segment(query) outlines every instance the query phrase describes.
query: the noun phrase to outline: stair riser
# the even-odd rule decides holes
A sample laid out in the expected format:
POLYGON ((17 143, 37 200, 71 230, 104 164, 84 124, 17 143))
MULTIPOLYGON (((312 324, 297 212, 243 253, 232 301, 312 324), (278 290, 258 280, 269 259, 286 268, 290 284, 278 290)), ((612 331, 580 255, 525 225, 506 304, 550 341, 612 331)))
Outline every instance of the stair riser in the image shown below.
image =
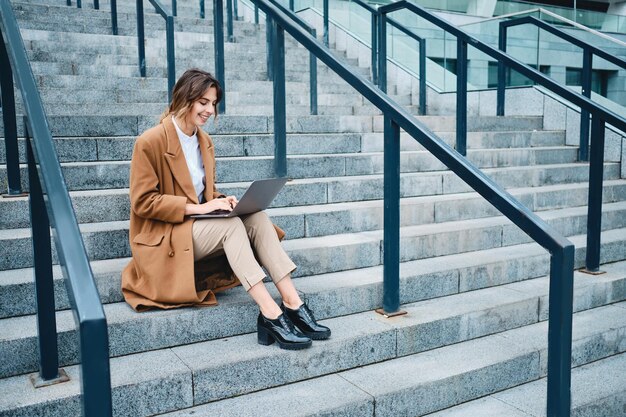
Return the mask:
MULTIPOLYGON (((131 159, 135 137, 122 138, 53 138, 60 162, 98 161, 122 161, 131 159)), ((382 142, 381 134, 352 134, 291 135, 287 137, 287 155, 330 154, 368 152, 383 152, 369 148, 364 142, 366 137, 375 136, 377 141, 382 142)), ((212 137, 217 157, 251 156, 272 156, 274 152, 274 137, 267 135, 233 135, 223 136, 216 135, 212 137)), ((474 140, 468 144, 470 148, 468 154, 470 159, 480 160, 480 153, 492 154, 503 148, 473 150, 483 146, 485 137, 490 135, 486 132, 473 132, 472 136, 474 140)), ((23 139, 18 139, 20 151, 20 162, 24 163, 26 159, 23 139)), ((0 139, 0 163, 5 163, 5 150, 4 139, 0 139)), ((535 158, 536 163, 553 163, 557 158, 535 158)), ((552 135, 548 133, 545 140, 551 142, 551 137, 565 137, 561 134, 552 135)), ((423 149, 408 147, 402 151, 422 151, 423 149)), ((572 148, 566 161, 572 160, 571 155, 577 151, 572 148)), ((536 150, 537 153, 547 153, 549 157, 553 151, 536 150)), ((556 143, 545 143, 540 146, 560 146, 556 143)), ((526 148, 538 145, 520 144, 521 148, 526 148)), ((520 151, 527 154, 531 151, 525 149, 520 151)))
MULTIPOLYGON (((304 178, 349 177, 309 183, 296 183, 288 191, 313 187, 328 191, 320 195, 315 204, 325 202, 343 202, 378 199, 383 199, 383 180, 381 175, 371 178, 349 176, 362 173, 351 171, 347 173, 344 158, 322 157, 308 160, 298 159, 289 159, 287 176, 291 178, 304 178)), ((588 182, 588 166, 581 165, 577 167, 563 168, 553 166, 543 167, 539 166, 533 170, 521 168, 495 169, 488 174, 502 187, 521 187, 588 182)), ((127 188, 130 164, 126 162, 108 162, 94 165, 64 165, 62 170, 69 190, 91 190, 115 188, 127 188)), ((472 188, 448 171, 434 171, 418 173, 409 172, 402 174, 400 187, 401 197, 471 192, 472 188)), ((244 182, 274 177, 273 161, 269 160, 248 161, 244 160, 224 160, 217 163, 217 178, 223 185, 219 187, 221 191, 241 196, 247 187, 230 187, 224 184, 235 182, 244 182)), ((285 189, 274 202, 272 206, 277 207, 296 205, 291 196, 285 189)), ((607 180, 619 178, 619 165, 609 163, 605 168, 604 178, 607 180)), ((0 193, 7 193, 6 167, 0 167, 0 193)), ((22 164, 21 171, 22 190, 28 191, 27 170, 22 164)))
MULTIPOLYGON (((57 137, 114 136, 136 136, 158 123, 160 114, 166 109, 161 105, 157 105, 150 116, 108 115, 104 114, 97 116, 83 115, 61 116, 47 116, 52 135, 57 137)), ((361 116, 327 116, 287 117, 287 133, 347 133, 371 131, 371 117, 361 116)), ((219 116, 217 123, 210 122, 206 129, 210 134, 242 134, 257 133, 265 134, 273 132, 273 118, 266 116, 232 116, 227 114, 219 116)), ((18 136, 24 136, 22 123, 18 123, 18 136)), ((0 119, 0 133, 4 136, 4 125, 0 119)), ((122 112, 122 107, 118 110, 122 112)))
MULTIPOLYGON (((463 230, 443 230, 437 233, 431 232, 415 236, 400 236, 400 260, 405 261, 506 246, 531 241, 520 235, 515 226, 506 224, 495 224, 463 230)), ((284 245, 298 268, 294 273, 294 277, 366 267, 382 264, 382 241, 379 233, 371 232, 366 238, 339 245, 327 246, 318 246, 311 248, 300 248, 297 241, 287 241, 284 245)), ((83 231, 83 238, 90 260, 110 259, 130 256, 127 223, 121 221, 117 228, 104 231, 83 231)), ((3 239, 0 251, 0 270, 32 267, 32 261, 30 237, 3 239)), ((569 217, 545 220, 556 230, 569 236, 586 233, 585 214, 576 214, 569 217)), ((602 221, 603 230, 624 227, 626 222, 626 212, 621 210, 604 211, 602 221)), ((285 226, 288 234, 290 227, 275 219, 280 226, 285 226)))
MULTIPOLYGON (((386 360, 496 333, 537 322, 537 298, 518 294, 494 308, 466 312, 459 315, 423 323, 409 315, 409 323, 392 326, 373 320, 374 316, 365 315, 357 330, 351 320, 351 327, 346 327, 344 317, 331 320, 327 323, 341 336, 305 352, 285 352, 277 350, 275 355, 266 358, 262 367, 250 366, 259 359, 248 357, 234 363, 208 365, 205 361, 198 370, 196 358, 211 354, 203 344, 173 348, 174 355, 193 369, 194 404, 221 399, 253 391, 386 360), (291 369, 291 372, 276 372, 272 378, 268 378, 265 368, 280 369, 291 369), (249 377, 244 381, 237 375, 245 369, 249 377), (440 334, 438 339, 429 339, 431 334, 440 334), (306 365, 312 363, 318 364, 313 367, 306 365)), ((573 355, 578 365, 624 351, 626 336, 626 326, 585 338, 575 339, 573 345, 573 355), (591 341, 595 343, 590 353, 591 341)), ((157 329, 145 329, 133 328, 121 333, 115 324, 110 324, 111 355, 117 356, 134 344, 140 343, 143 347, 157 329), (117 340, 125 340, 118 346, 123 350, 119 353, 117 340)), ((545 361, 545 349, 520 356, 532 359, 532 365, 528 363, 522 368, 537 374, 526 380, 536 379, 542 375, 542 356, 545 361)), ((60 334, 60 345, 63 355, 61 361, 76 362, 74 348, 64 344, 73 342, 72 331, 60 334)), ((173 321, 170 313, 170 318, 161 321, 161 325, 183 330, 194 325, 187 313, 178 321, 173 321)), ((32 368, 35 369, 37 356, 34 338, 23 340, 21 348, 24 354, 32 357, 32 368)), ((243 345, 254 344, 255 333, 239 337, 243 345)), ((487 385, 495 383, 493 378, 486 378, 481 382, 487 385)), ((431 412, 463 401, 456 401, 450 404, 430 410, 431 412)), ((178 336, 187 339, 192 332, 188 331, 178 336)), ((193 312, 196 316, 206 309, 193 312)), ((511 372, 519 376, 525 372, 511 372)), ((501 366, 506 363, 499 362, 496 366, 501 366)))

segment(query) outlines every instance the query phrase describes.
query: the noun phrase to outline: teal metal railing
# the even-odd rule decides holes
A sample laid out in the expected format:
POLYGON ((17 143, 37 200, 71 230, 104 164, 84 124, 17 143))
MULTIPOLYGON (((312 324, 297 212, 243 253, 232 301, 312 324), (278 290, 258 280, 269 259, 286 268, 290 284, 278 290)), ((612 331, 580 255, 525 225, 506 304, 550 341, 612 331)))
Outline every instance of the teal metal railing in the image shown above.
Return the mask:
MULTIPOLYGON (((400 310, 399 284, 400 152, 400 128, 408 133, 457 175, 551 254, 550 267, 548 375, 548 416, 569 417, 574 251, 574 245, 497 185, 470 162, 444 142, 373 84, 334 57, 330 50, 309 34, 286 14, 268 0, 254 0, 260 9, 274 21, 273 30, 274 82, 284 86, 284 31, 289 34, 378 108, 384 115, 384 234, 383 312, 392 315, 400 310)), ((286 117, 285 100, 284 96, 275 96, 274 130, 275 134, 275 169, 279 176, 287 173, 286 152, 286 117)))
POLYGON ((51 228, 68 295, 77 325, 81 363, 82 412, 85 417, 112 416, 112 408, 108 334, 107 323, 67 188, 64 180, 48 123, 33 74, 31 70, 19 28, 9 0, 0 0, 0 69, 0 86, 3 96, 3 113, 5 124, 5 141, 7 148, 7 165, 18 164, 15 104, 13 94, 14 84, 21 93, 24 109, 24 131, 27 153, 29 184, 29 198, 36 296, 39 355, 39 377, 36 386, 62 382, 68 379, 59 366, 52 265, 51 228))
MULTIPOLYGON (((147 0, 154 6, 156 11, 163 17, 166 23, 166 37, 167 59, 168 96, 168 101, 171 101, 171 97, 175 81, 175 56, 174 33, 174 15, 167 12, 161 3, 157 0, 147 0)), ((144 26, 144 11, 143 4, 144 0, 136 0, 137 20, 137 30, 138 48, 139 68, 141 77, 146 77, 145 39, 144 26)), ((173 0, 173 7, 175 7, 175 0, 173 0)))
MULTIPOLYGON (((533 16, 527 16, 501 21, 499 25, 499 49, 506 52, 508 28, 527 24, 531 24, 556 36, 583 50, 582 81, 582 93, 586 98, 591 98, 592 70, 592 61, 594 55, 614 64, 622 69, 626 69, 626 60, 617 57, 554 26, 533 16)), ((581 114, 579 153, 579 160, 584 161, 589 161, 589 129, 590 115, 587 110, 582 109, 581 114)), ((503 64, 499 62, 498 71, 498 100, 497 107, 498 115, 504 115, 504 95, 506 80, 505 68, 503 64)))
MULTIPOLYGON (((595 115, 592 124, 592 148, 590 165, 587 230, 586 271, 593 273, 599 272, 600 258, 600 245, 602 206, 602 193, 604 150, 604 120, 595 115)), ((589 99, 591 97, 592 65, 593 56, 595 55, 626 70, 626 61, 610 54, 555 27, 532 16, 500 21, 499 49, 506 52, 507 38, 507 28, 527 24, 532 24, 582 49, 583 55, 582 95, 589 99)), ((579 161, 589 161, 589 131, 590 111, 581 106, 579 161)), ((505 71, 504 64, 499 63, 497 111, 499 115, 504 115, 505 105, 505 71)), ((622 118, 622 130, 626 124, 626 119, 622 118)))

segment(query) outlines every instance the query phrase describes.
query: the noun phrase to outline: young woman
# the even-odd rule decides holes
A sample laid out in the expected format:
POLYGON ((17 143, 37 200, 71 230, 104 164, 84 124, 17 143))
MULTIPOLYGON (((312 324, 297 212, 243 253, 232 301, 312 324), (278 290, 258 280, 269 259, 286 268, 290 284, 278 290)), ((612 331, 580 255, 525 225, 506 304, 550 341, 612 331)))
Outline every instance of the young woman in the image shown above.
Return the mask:
POLYGON ((234 196, 225 196, 216 190, 214 149, 211 139, 201 128, 211 116, 217 116, 217 105, 222 97, 222 90, 217 80, 209 73, 192 68, 183 74, 174 87, 171 103, 158 125, 144 132, 135 142, 130 171, 130 240, 132 259, 122 274, 122 290, 127 303, 137 311, 153 308, 173 308, 183 306, 216 304, 215 293, 237 285, 241 283, 260 308, 257 322, 258 342, 267 346, 276 340, 283 349, 299 349, 311 346, 311 339, 320 340, 329 338, 331 333, 328 327, 318 324, 307 306, 299 297, 290 275, 296 267, 282 248, 279 240, 285 233, 272 224, 264 212, 234 218, 194 219, 189 215, 207 213, 217 210, 232 210, 238 201, 234 196), (265 275, 258 261, 265 267, 282 296, 281 306, 277 305, 262 282, 265 275))

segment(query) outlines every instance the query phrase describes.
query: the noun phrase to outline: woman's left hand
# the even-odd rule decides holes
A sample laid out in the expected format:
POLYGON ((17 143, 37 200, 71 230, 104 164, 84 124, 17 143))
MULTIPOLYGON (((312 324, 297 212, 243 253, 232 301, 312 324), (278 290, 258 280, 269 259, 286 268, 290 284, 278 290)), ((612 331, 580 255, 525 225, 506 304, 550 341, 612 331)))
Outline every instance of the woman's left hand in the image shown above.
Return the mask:
POLYGON ((226 198, 226 199, 230 204, 233 209, 235 208, 238 203, 238 201, 236 197, 231 195, 231 196, 224 197, 226 198))

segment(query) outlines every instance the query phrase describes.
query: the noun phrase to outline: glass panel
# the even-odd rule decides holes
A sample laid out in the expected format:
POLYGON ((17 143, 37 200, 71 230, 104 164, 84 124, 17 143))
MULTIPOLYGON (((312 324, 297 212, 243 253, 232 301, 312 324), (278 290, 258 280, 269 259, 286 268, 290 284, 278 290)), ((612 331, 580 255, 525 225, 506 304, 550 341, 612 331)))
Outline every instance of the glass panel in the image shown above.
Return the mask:
MULTIPOLYGON (((507 0, 499 0, 495 6, 494 16, 499 16, 507 14, 519 12, 531 9, 542 8, 563 17, 591 28, 605 32, 612 32, 626 34, 626 16, 613 15, 601 12, 561 7, 507 0)), ((563 23, 560 20, 550 16, 546 16, 544 20, 551 23, 559 25, 563 23)))

